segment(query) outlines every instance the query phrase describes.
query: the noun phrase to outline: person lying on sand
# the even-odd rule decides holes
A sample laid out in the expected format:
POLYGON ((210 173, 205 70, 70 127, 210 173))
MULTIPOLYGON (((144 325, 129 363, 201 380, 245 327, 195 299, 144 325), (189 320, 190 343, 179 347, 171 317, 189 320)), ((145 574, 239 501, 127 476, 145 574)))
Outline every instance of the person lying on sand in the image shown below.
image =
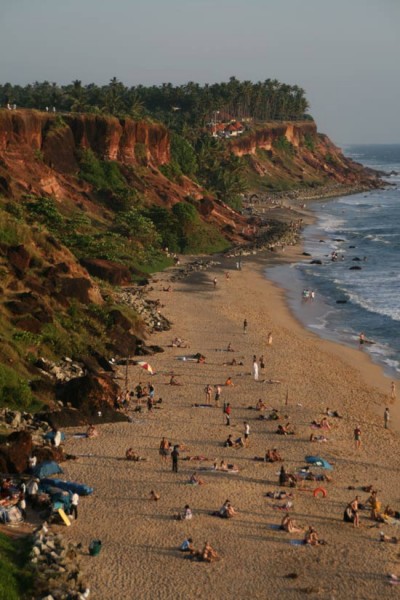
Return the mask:
POLYGON ((227 346, 227 347, 226 351, 229 352, 235 352, 235 350, 232 346, 232 344, 230 341, 227 346))
POLYGON ((343 416, 339 414, 340 413, 336 410, 330 410, 328 406, 325 413, 328 417, 343 418, 343 416))
POLYGON ((390 543, 398 544, 399 540, 396 536, 388 536, 383 533, 385 532, 380 532, 380 536, 379 541, 383 542, 390 543))
POLYGON ((310 436, 309 441, 312 442, 327 442, 328 440, 328 438, 326 436, 322 435, 317 435, 312 433, 310 436))
POLYGON ((170 378, 169 385, 178 386, 182 386, 183 384, 177 381, 176 377, 173 373, 170 378))
POLYGON ((227 386, 232 386, 233 388, 234 384, 231 377, 228 377, 227 380, 226 380, 224 385, 227 386))
POLYGON ((242 366, 244 365, 243 361, 237 361, 234 357, 231 361, 225 362, 224 361, 223 366, 242 366))
POLYGON ((304 528, 298 527, 294 519, 290 517, 289 513, 287 513, 282 519, 280 526, 280 529, 285 531, 289 533, 293 533, 302 532, 304 528))
POLYGON ((206 457, 203 455, 201 455, 189 456, 189 455, 185 457, 181 460, 190 461, 206 461, 213 460, 206 457))
POLYGON ((196 472, 194 472, 190 477, 189 482, 190 484, 197 485, 203 485, 205 484, 204 480, 199 477, 198 476, 196 472))
POLYGON ((134 461, 136 462, 140 461, 144 461, 147 459, 143 457, 142 457, 137 453, 134 451, 132 447, 131 447, 126 450, 125 455, 126 460, 134 461))
POLYGON ((281 381, 276 379, 270 379, 272 378, 268 379, 262 380, 262 383, 271 384, 281 384, 281 381))
POLYGON ((329 423, 327 419, 327 417, 323 417, 319 423, 317 420, 313 420, 311 423, 311 425, 318 428, 330 430, 331 429, 331 425, 329 423))
POLYGON ((157 501, 160 499, 160 495, 153 490, 151 490, 150 495, 150 500, 157 501))
POLYGON ((292 428, 291 424, 289 422, 285 424, 287 425, 278 425, 278 429, 277 429, 276 433, 280 435, 293 435, 296 433, 295 432, 292 428))
POLYGON ((278 500, 287 499, 293 499, 293 494, 285 491, 279 490, 281 491, 276 491, 272 492, 272 491, 266 493, 265 496, 271 498, 278 500))
POLYGON ((86 437, 89 438, 93 438, 98 436, 99 434, 98 430, 96 428, 93 424, 89 424, 89 425, 86 432, 86 437))
POLYGON ((166 287, 163 287, 162 290, 164 292, 172 292, 173 290, 172 291, 172 286, 170 285, 166 287))
POLYGON ((189 348, 189 345, 180 338, 179 337, 175 337, 172 341, 171 343, 171 347, 188 348, 189 348))
POLYGON ((220 464, 218 467, 217 462, 214 462, 213 469, 214 470, 225 471, 231 471, 238 472, 239 470, 238 466, 234 464, 228 464, 223 460, 221 460, 220 464))

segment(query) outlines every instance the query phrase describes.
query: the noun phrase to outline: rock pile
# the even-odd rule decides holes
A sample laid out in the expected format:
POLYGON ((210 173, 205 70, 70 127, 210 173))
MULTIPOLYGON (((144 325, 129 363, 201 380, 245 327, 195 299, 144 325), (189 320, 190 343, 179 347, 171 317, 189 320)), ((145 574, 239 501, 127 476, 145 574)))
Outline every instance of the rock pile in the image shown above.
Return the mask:
POLYGON ((50 428, 49 424, 36 416, 24 411, 11 410, 6 407, 1 409, 0 410, 0 422, 5 429, 28 430, 32 432, 36 432, 40 435, 47 432, 50 428))
POLYGON ((142 321, 149 332, 168 330, 172 327, 170 323, 160 312, 158 302, 146 299, 145 296, 146 290, 135 287, 129 287, 120 292, 117 299, 119 303, 124 304, 133 308, 141 318, 142 321))
POLYGON ((89 598, 90 591, 85 581, 80 562, 81 544, 67 543, 61 534, 54 533, 45 523, 34 534, 30 560, 35 576, 34 598, 44 600, 83 600, 89 598))
POLYGON ((75 362, 70 357, 65 357, 57 363, 48 360, 44 358, 39 358, 35 365, 43 375, 50 377, 57 382, 65 382, 78 377, 81 377, 85 374, 85 370, 82 364, 75 362))

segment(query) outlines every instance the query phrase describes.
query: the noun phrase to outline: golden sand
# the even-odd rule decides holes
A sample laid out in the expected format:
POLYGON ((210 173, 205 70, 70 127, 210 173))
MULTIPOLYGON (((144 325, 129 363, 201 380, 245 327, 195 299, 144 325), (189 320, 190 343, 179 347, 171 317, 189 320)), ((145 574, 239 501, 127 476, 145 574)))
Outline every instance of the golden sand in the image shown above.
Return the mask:
MULTIPOLYGON (((99 556, 84 558, 92 594, 95 599, 192 599, 205 597, 224 600, 234 598, 287 599, 308 597, 363 599, 391 598, 396 592, 384 576, 397 571, 399 546, 377 542, 381 530, 390 535, 400 535, 397 526, 377 525, 362 511, 359 530, 342 521, 345 506, 358 493, 363 501, 369 496, 359 488, 371 484, 378 488, 381 501, 400 510, 400 482, 398 476, 399 434, 383 428, 383 411, 390 392, 390 381, 361 351, 323 341, 301 327, 288 312, 281 292, 263 277, 264 260, 245 261, 243 271, 235 271, 233 258, 228 280, 222 268, 196 274, 173 285, 171 294, 160 291, 169 274, 160 275, 151 295, 166 304, 162 311, 173 323, 172 331, 152 335, 151 342, 165 347, 165 352, 148 358, 156 373, 151 379, 163 404, 151 414, 132 413, 134 422, 100 425, 100 436, 91 440, 68 437, 66 451, 82 456, 65 464, 65 478, 89 484, 96 490, 91 497, 81 499, 79 521, 62 532, 87 546, 92 538, 102 539, 103 549, 99 556), (280 451, 290 472, 305 464, 304 456, 317 453, 334 464, 333 481, 326 484, 327 498, 313 498, 312 491, 319 484, 309 481, 304 489, 295 490, 292 514, 300 526, 313 525, 327 544, 319 547, 293 546, 291 540, 302 540, 302 533, 291 535, 277 529, 283 514, 272 506, 277 503, 265 496, 267 491, 277 490, 279 463, 268 464, 252 460, 274 446, 280 451), (162 435, 173 443, 186 443, 192 455, 201 455, 239 465, 240 473, 199 472, 207 485, 195 486, 188 484, 189 477, 198 467, 213 464, 180 461, 178 475, 171 472, 171 463, 162 464, 157 450, 162 435), (204 386, 224 383, 232 375, 234 387, 222 387, 222 400, 232 405, 231 428, 226 427, 221 408, 193 408, 192 404, 205 402, 204 386), (260 421, 258 412, 247 409, 259 400, 282 411, 296 428, 296 436, 276 435, 276 422, 260 421), (197 548, 207 539, 221 555, 221 561, 209 564, 190 561, 177 549, 185 538, 191 535, 197 548), (310 443, 310 421, 320 419, 327 406, 344 414, 344 419, 332 419, 327 443, 310 443), (251 428, 249 448, 224 448, 222 444, 230 431, 235 439, 243 434, 245 419, 251 428), (239 514, 230 521, 210 516, 228 497, 239 514), (257 383, 251 376, 252 355, 264 355, 266 364, 257 383), (205 365, 177 360, 178 356, 199 351, 207 357, 205 365), (188 503, 195 514, 191 522, 177 521, 171 517, 188 503), (123 458, 129 445, 149 460, 133 464, 123 458), (167 347, 176 335, 190 342, 190 350, 167 347), (356 452, 352 432, 358 423, 362 430, 362 448, 356 452), (183 386, 168 385, 171 370, 183 386), (148 500, 152 489, 161 495, 158 502, 148 500), (245 366, 223 366, 234 357, 245 366), (273 346, 266 345, 269 330, 273 333, 273 346), (261 383, 269 378, 280 380, 281 384, 261 383), (248 320, 248 332, 243 334, 243 318, 248 320), (224 351, 230 341, 236 353, 224 351), (219 279, 215 291, 212 282, 215 276, 219 279), (285 405, 287 389, 289 405, 285 405)), ((149 379, 139 367, 129 368, 130 388, 149 379)))

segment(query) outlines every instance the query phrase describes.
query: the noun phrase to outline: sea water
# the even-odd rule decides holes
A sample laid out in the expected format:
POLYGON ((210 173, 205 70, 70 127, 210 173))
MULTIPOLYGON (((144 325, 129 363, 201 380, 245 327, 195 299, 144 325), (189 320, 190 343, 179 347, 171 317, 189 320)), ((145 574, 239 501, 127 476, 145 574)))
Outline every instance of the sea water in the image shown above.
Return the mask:
MULTIPOLYGON (((304 251, 312 255, 300 263, 275 267, 267 271, 268 278, 274 281, 286 290, 289 303, 296 316, 309 328, 323 337, 357 347, 359 333, 363 331, 367 339, 375 342, 362 347, 372 355, 374 361, 382 364, 389 375, 398 377, 400 373, 400 175, 392 174, 383 178, 390 184, 387 188, 315 203, 313 207, 317 218, 315 223, 304 230, 304 251), (304 289, 315 290, 315 299, 303 299, 304 289), (310 264, 310 260, 321 260, 322 265, 310 264), (332 253, 336 253, 337 259, 332 261, 332 253)), ((344 147, 344 154, 367 166, 383 171, 400 173, 400 145, 364 145, 344 147)))

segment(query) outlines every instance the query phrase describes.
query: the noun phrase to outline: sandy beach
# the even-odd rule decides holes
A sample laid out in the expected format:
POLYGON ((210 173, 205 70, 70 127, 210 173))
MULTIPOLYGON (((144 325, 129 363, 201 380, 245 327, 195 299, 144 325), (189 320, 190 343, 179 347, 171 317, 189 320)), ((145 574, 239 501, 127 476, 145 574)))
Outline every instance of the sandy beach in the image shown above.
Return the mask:
MULTIPOLYGON (((342 521, 344 509, 357 493, 364 502, 368 496, 360 487, 374 485, 383 504, 400 510, 400 487, 397 458, 400 449, 394 404, 389 404, 392 413, 391 430, 383 428, 383 411, 390 397, 390 379, 360 351, 324 341, 302 327, 289 313, 281 291, 263 277, 267 258, 245 259, 242 271, 235 270, 235 259, 208 272, 200 272, 173 284, 171 293, 161 291, 172 272, 166 272, 154 278, 152 297, 162 300, 162 313, 174 323, 171 331, 154 334, 150 343, 158 344, 166 350, 148 359, 156 373, 151 378, 137 366, 129 367, 129 389, 150 381, 155 387, 155 397, 164 400, 154 412, 130 412, 134 422, 100 425, 98 438, 84 439, 71 437, 76 430, 67 430, 66 450, 80 458, 63 464, 66 478, 94 486, 94 495, 80 500, 78 521, 62 533, 87 547, 91 539, 101 539, 104 548, 99 556, 83 558, 93 598, 104 600, 126 598, 255 598, 266 599, 316 597, 330 599, 363 599, 390 598, 396 594, 385 575, 398 572, 398 545, 378 542, 380 530, 391 536, 400 534, 398 527, 372 522, 367 511, 361 511, 361 525, 358 529, 342 521), (331 482, 322 484, 327 491, 327 498, 314 498, 312 492, 320 483, 312 481, 295 490, 278 487, 278 474, 281 464, 254 461, 254 456, 263 456, 267 448, 277 448, 284 458, 285 469, 293 473, 305 464, 305 455, 320 455, 334 465, 331 482), (290 543, 303 538, 303 533, 290 534, 279 530, 283 512, 272 507, 280 503, 265 496, 268 491, 284 489, 294 494, 292 514, 301 527, 314 526, 327 545, 309 547, 290 543), (179 456, 205 455, 210 461, 179 461, 179 473, 172 473, 170 459, 163 465, 158 450, 163 435, 174 444, 185 444, 189 449, 179 456), (222 557, 212 565, 189 560, 177 549, 188 535, 199 549, 207 539, 222 557), (277 408, 295 428, 297 434, 283 437, 276 434, 277 421, 260 420, 254 407, 260 397, 268 407, 277 408), (325 432, 327 443, 310 443, 311 422, 322 418, 327 406, 345 415, 343 419, 329 418, 332 428, 325 432), (230 375, 235 386, 223 386, 219 407, 197 408, 192 405, 205 402, 205 385, 223 384, 230 375), (223 448, 228 432, 234 439, 244 434, 244 420, 251 425, 248 448, 223 448), (231 520, 210 516, 228 497, 239 513, 231 520), (239 465, 239 474, 198 469, 212 466, 215 459, 239 465), (258 382, 251 376, 252 355, 266 358, 258 382), (189 503, 194 515, 191 521, 175 521, 172 516, 189 503), (130 446, 148 460, 136 463, 125 461, 125 450, 130 446), (184 354, 205 354, 206 363, 177 360, 184 354), (226 427, 222 409, 224 400, 232 405, 231 426, 226 427), (362 430, 362 447, 356 451, 352 432, 358 423, 362 430), (190 349, 168 347, 175 335, 189 342, 190 349), (189 485, 189 477, 196 470, 206 485, 189 485), (158 502, 148 500, 151 489, 161 495, 158 502), (182 386, 169 386, 171 371, 182 386), (223 365, 234 358, 244 366, 223 365), (273 345, 267 346, 267 333, 273 332, 273 345), (247 333, 242 332, 244 318, 248 323, 247 333), (270 379, 282 382, 270 384, 262 381, 270 379), (230 342, 235 352, 225 351, 230 342)), ((291 257, 300 256, 301 248, 295 248, 291 257)))

